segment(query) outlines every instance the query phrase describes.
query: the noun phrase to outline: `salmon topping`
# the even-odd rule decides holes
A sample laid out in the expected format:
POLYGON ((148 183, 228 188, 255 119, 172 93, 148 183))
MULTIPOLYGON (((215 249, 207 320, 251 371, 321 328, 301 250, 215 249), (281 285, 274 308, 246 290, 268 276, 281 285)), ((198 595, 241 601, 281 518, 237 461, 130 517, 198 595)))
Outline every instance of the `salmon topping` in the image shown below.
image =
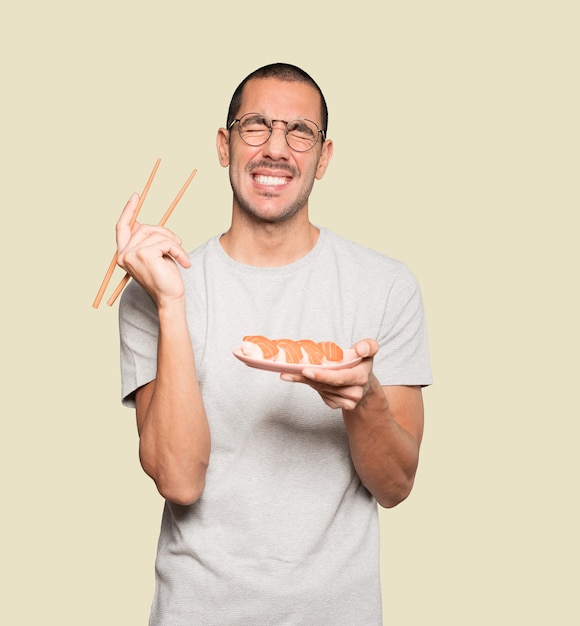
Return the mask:
POLYGON ((317 344, 323 352, 326 360, 335 362, 343 360, 343 353, 342 349, 338 345, 333 342, 329 341, 324 341, 317 344))
POLYGON ((301 340, 296 341, 300 347, 305 354, 311 364, 321 364, 324 358, 324 354, 321 348, 312 340, 306 339, 301 340))
POLYGON ((271 359, 278 354, 279 350, 275 343, 271 340, 263 336, 257 335, 253 335, 249 336, 244 336, 243 339, 244 342, 249 342, 257 345, 261 349, 262 353, 264 359, 271 359))
POLYGON ((248 335, 243 337, 242 349, 250 356, 271 360, 282 361, 293 364, 301 363, 306 364, 319 365, 325 362, 339 362, 343 360, 344 356, 342 348, 332 341, 315 342, 309 339, 303 339, 296 341, 285 338, 272 340, 264 336, 258 335, 248 335))
POLYGON ((286 359, 284 360, 288 363, 300 363, 303 358, 303 354, 301 349, 297 342, 289 339, 279 339, 274 341, 275 345, 281 350, 285 352, 286 359))

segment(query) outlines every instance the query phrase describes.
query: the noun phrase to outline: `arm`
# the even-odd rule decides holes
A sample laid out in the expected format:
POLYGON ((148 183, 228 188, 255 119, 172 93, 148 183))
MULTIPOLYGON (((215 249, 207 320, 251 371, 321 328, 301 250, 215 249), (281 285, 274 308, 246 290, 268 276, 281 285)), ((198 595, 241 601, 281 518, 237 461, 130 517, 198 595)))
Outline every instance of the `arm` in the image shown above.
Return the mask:
POLYGON ((159 491, 166 499, 181 504, 189 504, 197 500, 203 491, 210 450, 210 434, 197 378, 195 362, 185 315, 185 297, 183 284, 177 263, 184 267, 189 267, 189 260, 178 238, 166 229, 137 224, 130 230, 129 223, 139 197, 133 196, 125 208, 117 226, 118 262, 151 296, 157 305, 159 321, 159 335, 157 351, 157 378, 136 391, 136 409, 140 459, 144 470, 155 482, 159 491))
POLYGON ((355 349, 363 359, 360 364, 350 369, 338 370, 304 370, 301 377, 282 375, 284 379, 307 383, 317 391, 328 406, 342 409, 353 463, 361 481, 382 507, 394 507, 408 496, 412 488, 417 468, 423 428, 423 405, 420 387, 400 386, 382 387, 372 372, 373 355, 378 351, 378 344, 370 339, 356 343, 355 349))
POLYGON ((381 506, 386 507, 396 506, 409 495, 413 486, 419 458, 419 452, 423 428, 423 406, 421 389, 417 387, 395 386, 382 388, 373 374, 368 392, 352 411, 343 409, 343 415, 349 439, 351 454, 355 468, 366 488, 370 491, 381 506))

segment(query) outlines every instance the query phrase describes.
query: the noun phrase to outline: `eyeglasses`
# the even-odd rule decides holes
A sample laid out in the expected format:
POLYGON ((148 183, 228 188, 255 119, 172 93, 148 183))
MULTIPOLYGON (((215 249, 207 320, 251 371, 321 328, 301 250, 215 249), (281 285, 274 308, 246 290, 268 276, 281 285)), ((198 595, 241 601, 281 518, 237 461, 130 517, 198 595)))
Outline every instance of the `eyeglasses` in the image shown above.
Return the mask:
POLYGON ((283 120, 273 120, 264 114, 256 113, 247 113, 238 119, 234 119, 229 126, 228 131, 238 122, 238 130, 241 138, 246 144, 256 147, 264 144, 269 140, 274 128, 274 122, 279 122, 285 125, 285 138, 289 147, 298 152, 305 152, 313 148, 318 141, 319 134, 325 141, 325 132, 318 127, 313 121, 306 119, 297 119, 287 122, 283 120))

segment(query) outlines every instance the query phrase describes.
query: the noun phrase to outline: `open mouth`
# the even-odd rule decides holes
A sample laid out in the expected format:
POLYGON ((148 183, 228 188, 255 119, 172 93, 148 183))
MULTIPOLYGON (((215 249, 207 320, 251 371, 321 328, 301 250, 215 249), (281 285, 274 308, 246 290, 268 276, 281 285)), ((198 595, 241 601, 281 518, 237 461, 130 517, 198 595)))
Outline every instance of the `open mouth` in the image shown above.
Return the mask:
POLYGON ((286 177, 280 176, 271 176, 260 174, 254 174, 253 177, 254 181, 258 184, 268 186, 280 186, 284 185, 288 183, 290 179, 286 177))

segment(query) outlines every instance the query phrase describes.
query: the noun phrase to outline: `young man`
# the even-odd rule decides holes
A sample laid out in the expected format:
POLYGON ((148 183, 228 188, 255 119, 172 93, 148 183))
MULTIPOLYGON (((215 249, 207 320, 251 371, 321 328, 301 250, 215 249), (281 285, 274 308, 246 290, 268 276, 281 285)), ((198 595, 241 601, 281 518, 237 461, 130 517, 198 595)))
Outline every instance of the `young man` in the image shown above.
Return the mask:
POLYGON ((332 157, 333 143, 326 137, 327 109, 320 87, 301 68, 277 63, 256 70, 241 83, 233 97, 226 125, 217 132, 217 149, 221 165, 229 168, 233 197, 231 227, 188 255, 177 236, 164 228, 130 223, 139 197, 132 195, 117 225, 118 263, 134 277, 123 295, 120 310, 123 402, 136 408, 141 464, 166 500, 157 557, 157 583, 150 624, 170 626, 266 625, 381 626, 378 506, 393 507, 410 494, 416 472, 423 426, 422 386, 432 383, 420 287, 404 264, 346 240, 309 222, 308 199, 315 180, 322 178, 332 157), (231 354, 245 335, 329 341, 354 349, 363 360, 352 368, 333 370, 306 368, 300 373, 280 374, 247 367, 231 354))

